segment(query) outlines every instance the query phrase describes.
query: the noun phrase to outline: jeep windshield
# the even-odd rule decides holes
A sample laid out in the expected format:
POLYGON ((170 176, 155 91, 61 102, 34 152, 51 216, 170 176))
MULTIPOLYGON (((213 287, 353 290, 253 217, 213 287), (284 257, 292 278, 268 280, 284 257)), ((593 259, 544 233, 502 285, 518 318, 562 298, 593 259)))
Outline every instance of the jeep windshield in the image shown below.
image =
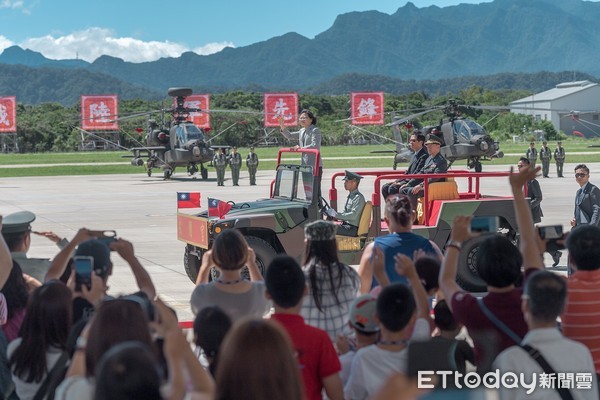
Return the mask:
POLYGON ((284 199, 301 201, 310 203, 312 201, 314 177, 312 166, 290 165, 281 164, 278 168, 276 178, 275 186, 273 194, 273 198, 277 198, 284 199))

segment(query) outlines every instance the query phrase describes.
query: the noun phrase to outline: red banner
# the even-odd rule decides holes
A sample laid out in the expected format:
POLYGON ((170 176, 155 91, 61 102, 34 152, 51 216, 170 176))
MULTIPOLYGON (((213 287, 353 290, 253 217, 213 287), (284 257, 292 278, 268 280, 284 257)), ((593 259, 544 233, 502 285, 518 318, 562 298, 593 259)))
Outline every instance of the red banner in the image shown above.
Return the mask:
POLYGON ((179 213, 177 215, 177 224, 178 240, 186 242, 205 249, 208 249, 208 219, 179 213))
POLYGON ((378 92, 368 93, 362 92, 364 93, 351 93, 351 114, 352 124, 357 125, 380 125, 384 124, 384 92, 378 92))
POLYGON ((210 95, 206 94, 194 94, 187 97, 184 102, 184 107, 190 108, 200 109, 207 112, 191 112, 189 115, 189 119, 198 127, 202 129, 210 128, 210 117, 209 112, 210 95))
POLYGON ((82 120, 81 125, 82 129, 91 131, 108 130, 114 131, 119 129, 117 120, 118 116, 118 100, 117 95, 81 95, 81 114, 82 120))
POLYGON ((10 97, 0 97, 0 133, 10 133, 17 132, 16 117, 16 99, 15 95, 10 97))
POLYGON ((285 126, 291 126, 296 127, 298 124, 298 97, 297 93, 264 93, 264 127, 280 127, 279 120, 280 116, 283 116, 285 126))

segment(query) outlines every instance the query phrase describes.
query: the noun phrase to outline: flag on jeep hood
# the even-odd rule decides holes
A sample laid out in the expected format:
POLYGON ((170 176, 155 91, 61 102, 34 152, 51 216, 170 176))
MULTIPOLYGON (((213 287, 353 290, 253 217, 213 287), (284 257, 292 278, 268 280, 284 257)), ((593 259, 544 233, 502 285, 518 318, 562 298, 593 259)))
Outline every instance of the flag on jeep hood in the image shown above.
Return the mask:
POLYGON ((232 207, 232 205, 226 202, 217 199, 209 198, 208 201, 208 216, 215 216, 221 218, 223 218, 232 207))

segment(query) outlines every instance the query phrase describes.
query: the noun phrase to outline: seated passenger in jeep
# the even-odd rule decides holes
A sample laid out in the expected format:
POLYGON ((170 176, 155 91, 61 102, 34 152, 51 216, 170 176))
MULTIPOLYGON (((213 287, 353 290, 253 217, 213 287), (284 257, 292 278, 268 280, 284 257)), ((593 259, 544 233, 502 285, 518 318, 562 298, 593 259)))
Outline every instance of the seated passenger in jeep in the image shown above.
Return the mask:
POLYGON ((343 212, 338 212, 331 208, 327 208, 325 211, 328 216, 335 220, 343 221, 341 225, 338 226, 337 235, 348 236, 357 236, 359 223, 366 203, 363 195, 357 190, 362 176, 353 172, 346 170, 344 179, 344 188, 349 192, 343 212))

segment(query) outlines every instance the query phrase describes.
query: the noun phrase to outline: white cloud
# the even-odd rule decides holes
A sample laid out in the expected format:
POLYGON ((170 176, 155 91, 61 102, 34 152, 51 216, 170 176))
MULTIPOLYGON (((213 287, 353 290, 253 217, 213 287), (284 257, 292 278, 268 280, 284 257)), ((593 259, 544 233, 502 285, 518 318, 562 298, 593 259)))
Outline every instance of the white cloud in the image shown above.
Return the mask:
POLYGON ((20 0, 3 0, 1 1, 0 2, 0 8, 4 8, 19 9, 23 8, 24 4, 24 1, 20 0))
POLYGON ((45 57, 52 59, 73 59, 77 57, 86 61, 91 62, 102 55, 108 55, 132 62, 140 62, 153 61, 163 57, 179 57, 183 52, 192 51, 203 55, 215 53, 226 47, 234 47, 232 42, 210 43, 192 50, 183 44, 167 41, 162 42, 156 41, 147 42, 137 39, 126 37, 116 37, 110 29, 94 27, 83 31, 79 31, 66 35, 57 37, 50 35, 28 39, 19 44, 22 47, 42 53, 45 57))
POLYGON ((0 53, 5 49, 14 45, 14 42, 13 42, 7 38, 1 35, 0 36, 0 53))
POLYGON ((204 46, 198 47, 193 50, 196 53, 200 55, 207 55, 216 53, 222 50, 227 47, 235 48, 235 46, 232 42, 226 41, 228 42, 216 42, 205 44, 204 46))

